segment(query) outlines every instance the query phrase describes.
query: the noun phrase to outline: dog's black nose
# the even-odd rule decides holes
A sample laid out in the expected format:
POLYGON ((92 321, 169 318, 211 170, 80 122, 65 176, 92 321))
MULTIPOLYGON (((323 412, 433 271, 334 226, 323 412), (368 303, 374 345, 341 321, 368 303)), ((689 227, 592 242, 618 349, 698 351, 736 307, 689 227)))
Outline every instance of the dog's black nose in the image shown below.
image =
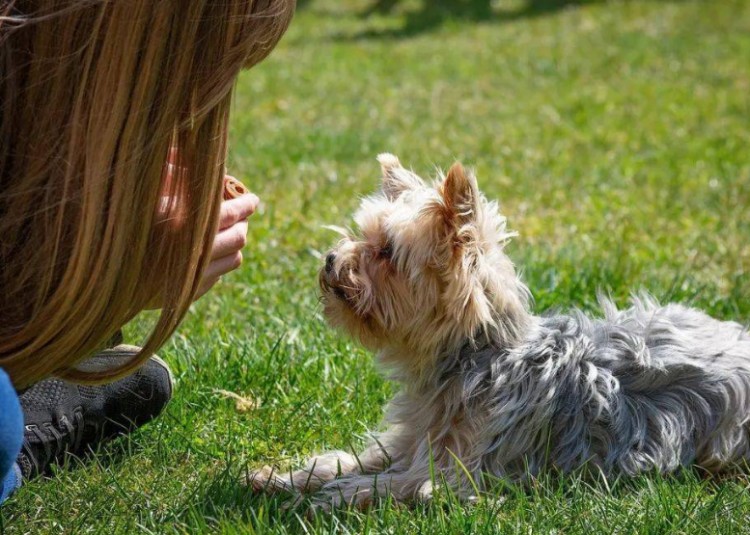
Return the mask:
POLYGON ((333 264, 335 260, 335 254, 333 253, 329 253, 326 258, 326 265, 325 267, 326 273, 330 273, 333 269, 333 264))

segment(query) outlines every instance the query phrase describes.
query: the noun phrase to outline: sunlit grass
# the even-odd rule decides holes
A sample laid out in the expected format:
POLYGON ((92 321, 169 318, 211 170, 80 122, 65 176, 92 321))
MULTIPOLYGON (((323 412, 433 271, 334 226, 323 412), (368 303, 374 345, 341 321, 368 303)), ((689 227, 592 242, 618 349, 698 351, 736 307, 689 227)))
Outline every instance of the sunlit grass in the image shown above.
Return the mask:
POLYGON ((321 225, 346 224, 360 197, 378 187, 377 152, 391 151, 424 176, 459 159, 476 169, 482 190, 500 201, 512 227, 521 234, 508 250, 535 295, 537 308, 577 306, 596 311, 596 291, 608 292, 622 304, 633 290, 646 289, 659 298, 690 302, 721 318, 750 322, 750 2, 655 1, 562 3, 553 1, 463 2, 401 2, 363 18, 370 1, 309 0, 299 14, 288 36, 268 62, 241 77, 233 116, 229 168, 263 198, 263 207, 252 219, 250 242, 243 267, 197 304, 177 336, 160 353, 173 366, 178 382, 175 398, 161 419, 129 438, 107 446, 95 462, 25 486, 0 512, 6 532, 349 533, 740 533, 749 531, 750 497, 744 477, 709 482, 689 473, 670 480, 650 476, 608 487, 574 478, 545 478, 530 488, 507 488, 500 499, 465 508, 447 496, 431 507, 336 513, 309 520, 281 510, 282 499, 251 496, 235 482, 247 466, 297 464, 315 450, 361 446, 366 429, 376 426, 393 388, 379 377, 367 352, 325 327, 318 302, 316 276, 322 254, 335 238, 321 225), (216 388, 254 397, 261 404, 254 412, 240 413, 216 388))

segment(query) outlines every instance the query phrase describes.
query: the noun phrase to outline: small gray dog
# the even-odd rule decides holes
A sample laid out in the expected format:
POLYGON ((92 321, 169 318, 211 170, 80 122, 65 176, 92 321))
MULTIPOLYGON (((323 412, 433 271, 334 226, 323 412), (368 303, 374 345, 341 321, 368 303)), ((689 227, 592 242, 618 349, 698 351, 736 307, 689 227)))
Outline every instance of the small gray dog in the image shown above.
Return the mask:
POLYGON ((431 186, 401 166, 396 156, 385 154, 378 157, 383 170, 383 192, 364 199, 356 217, 359 233, 342 232, 344 237, 328 257, 320 276, 327 319, 373 349, 402 388, 388 409, 387 429, 357 457, 338 450, 312 459, 306 468, 287 475, 265 468, 249 476, 255 490, 312 491, 323 504, 367 506, 375 496, 389 494, 397 501, 430 500, 436 485, 445 485, 465 499, 486 488, 487 475, 516 481, 550 468, 562 472, 591 466, 606 476, 631 475, 646 471, 670 472, 692 464, 714 473, 742 463, 750 454, 750 333, 737 323, 718 321, 701 312, 676 304, 660 306, 648 297, 635 298, 632 308, 620 311, 603 299, 604 319, 589 319, 579 312, 540 317, 529 313, 529 294, 503 249, 511 236, 497 206, 478 191, 475 178, 458 163, 431 186))

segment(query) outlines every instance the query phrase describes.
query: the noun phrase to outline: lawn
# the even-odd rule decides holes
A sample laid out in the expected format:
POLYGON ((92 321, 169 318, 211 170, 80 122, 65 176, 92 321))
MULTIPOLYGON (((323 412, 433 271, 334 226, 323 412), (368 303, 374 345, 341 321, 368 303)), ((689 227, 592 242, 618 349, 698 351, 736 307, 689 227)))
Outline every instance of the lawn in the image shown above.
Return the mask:
MULTIPOLYGON (((281 509, 282 499, 252 496, 235 482, 248 466, 298 464, 315 451, 361 447, 367 430, 376 426, 394 388, 380 376, 369 353, 325 326, 318 301, 316 275, 326 249, 335 238, 323 224, 347 225, 359 198, 378 187, 377 152, 391 151, 424 176, 459 159, 476 169, 481 189, 500 202, 518 236, 508 249, 536 298, 536 310, 574 306, 596 312, 596 290, 604 290, 623 305, 632 291, 645 288, 657 297, 691 303, 721 318, 750 322, 750 4, 736 0, 691 1, 571 2, 548 0, 409 0, 310 0, 302 4, 290 31, 268 62, 240 77, 232 123, 229 169, 259 194, 265 204, 253 218, 245 264, 197 304, 177 335, 159 352, 174 368, 177 384, 174 399, 161 419, 126 439, 105 446, 95 460, 26 485, 0 512, 0 521, 6 533, 739 533, 750 532, 750 479, 740 476, 711 481, 690 472, 671 479, 650 476, 606 486, 574 478, 544 478, 528 488, 507 488, 502 498, 464 507, 447 496, 431 507, 397 508, 386 505, 369 512, 343 511, 310 519, 281 509), (258 408, 242 413, 218 389, 254 397, 258 408)), ((127 329, 136 343, 141 327, 127 329)))

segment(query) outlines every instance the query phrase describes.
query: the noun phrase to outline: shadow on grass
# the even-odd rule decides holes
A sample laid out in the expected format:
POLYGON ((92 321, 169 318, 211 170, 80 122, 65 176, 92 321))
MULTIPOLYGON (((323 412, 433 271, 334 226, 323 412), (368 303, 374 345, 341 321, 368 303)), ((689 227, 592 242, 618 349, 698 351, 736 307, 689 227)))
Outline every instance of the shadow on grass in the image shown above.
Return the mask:
MULTIPOLYGON (((585 5, 606 3, 607 0, 526 0, 518 9, 505 9, 496 6, 492 0, 423 0, 419 8, 404 12, 404 24, 399 28, 376 30, 369 29, 353 35, 338 35, 333 38, 343 41, 388 38, 405 38, 412 37, 438 29, 446 23, 453 21, 467 23, 497 22, 501 23, 550 15, 563 10, 585 5)), ((399 5, 402 0, 375 0, 360 16, 365 17, 376 15, 390 15, 399 5)), ((297 3, 301 8, 311 4, 311 0, 303 0, 297 3)), ((678 2, 687 0, 651 0, 655 2, 678 2)))
POLYGON ((213 527, 209 526, 196 526, 194 522, 220 523, 227 520, 233 523, 238 520, 253 525, 259 533, 264 532, 265 528, 278 522, 288 527, 295 527, 304 533, 306 512, 303 504, 296 507, 290 506, 291 496, 283 493, 273 494, 257 493, 241 483, 240 477, 230 470, 224 471, 205 481, 192 492, 193 497, 188 506, 173 520, 178 523, 195 527, 213 527))
POLYGON ((165 520, 192 530, 216 530, 220 525, 240 523, 251 525, 254 532, 263 533, 272 525, 284 525, 285 532, 316 533, 323 527, 326 533, 345 525, 352 533, 365 525, 373 514, 398 522, 391 514, 405 511, 416 516, 458 520, 460 524, 467 519, 474 525, 495 525, 501 509, 507 514, 519 510, 537 510, 549 512, 560 503, 576 503, 603 508, 628 509, 633 500, 644 500, 663 517, 665 525, 686 523, 686 517, 682 511, 689 496, 702 496, 700 500, 687 503, 703 516, 712 520, 728 507, 736 506, 737 500, 744 500, 746 484, 735 476, 723 480, 708 476, 693 469, 685 469, 673 474, 645 473, 635 477, 616 478, 605 484, 599 475, 582 471, 565 475, 549 472, 520 484, 507 482, 496 486, 481 503, 471 506, 471 517, 463 517, 468 505, 454 497, 443 495, 429 504, 396 507, 388 503, 382 504, 373 510, 361 511, 342 508, 329 513, 308 514, 309 500, 303 500, 297 507, 287 508, 291 496, 284 494, 256 494, 239 484, 235 475, 225 471, 205 481, 191 493, 191 499, 176 516, 165 520))
MULTIPOLYGON (((421 19, 425 28, 429 29, 430 24, 444 17, 481 21, 495 18, 498 14, 506 17, 523 18, 536 16, 560 10, 572 5, 600 2, 604 0, 526 0, 524 6, 517 10, 505 10, 494 8, 492 0, 424 0, 422 7, 419 11, 413 11, 414 19, 421 19)), ((377 14, 384 15, 391 13, 399 4, 402 0, 377 0, 363 12, 364 17, 377 14)), ((413 20, 413 27, 418 27, 417 21, 413 20)))

